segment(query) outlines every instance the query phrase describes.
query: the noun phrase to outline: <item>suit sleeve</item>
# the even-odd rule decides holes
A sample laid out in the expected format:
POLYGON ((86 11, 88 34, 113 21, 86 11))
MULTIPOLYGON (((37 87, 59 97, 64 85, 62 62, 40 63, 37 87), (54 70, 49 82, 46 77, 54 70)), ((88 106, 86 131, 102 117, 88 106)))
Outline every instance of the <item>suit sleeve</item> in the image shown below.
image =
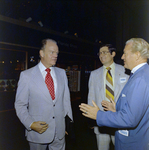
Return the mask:
POLYGON ((137 126, 140 121, 147 110, 148 106, 149 93, 149 89, 145 81, 145 80, 140 77, 141 78, 137 78, 130 83, 132 84, 128 84, 122 92, 119 98, 117 105, 117 111, 115 112, 108 111, 106 112, 98 111, 96 121, 99 127, 100 126, 106 126, 118 128, 132 128, 137 126), (126 95, 124 96, 121 95, 126 95))
POLYGON ((68 86, 68 81, 65 71, 64 72, 64 76, 63 74, 64 80, 64 85, 65 83, 64 88, 65 86, 64 91, 64 101, 65 113, 65 117, 66 115, 72 120, 73 120, 72 113, 71 105, 70 96, 70 92, 68 86))
POLYGON ((94 82, 93 77, 93 73, 91 72, 88 85, 89 90, 88 97, 88 104, 92 106, 93 104, 92 105, 92 100, 96 101, 95 100, 95 94, 94 85, 93 80, 94 82))
POLYGON ((25 75, 24 72, 21 72, 20 77, 18 84, 17 93, 16 92, 15 107, 17 115, 20 120, 24 125, 27 128, 25 129, 32 130, 29 127, 34 120, 32 118, 29 114, 28 111, 28 106, 29 100, 28 102, 29 97, 28 99, 29 93, 29 87, 28 89, 29 84, 28 84, 30 81, 28 77, 28 76, 25 75))
MULTIPOLYGON (((94 82, 93 73, 91 72, 88 85, 89 90, 88 97, 88 104, 92 106, 93 104, 92 105, 92 100, 96 101, 95 96, 95 94, 94 85, 95 87, 94 82)), ((88 118, 88 120, 87 118, 88 124, 90 127, 97 126, 96 121, 88 118)))

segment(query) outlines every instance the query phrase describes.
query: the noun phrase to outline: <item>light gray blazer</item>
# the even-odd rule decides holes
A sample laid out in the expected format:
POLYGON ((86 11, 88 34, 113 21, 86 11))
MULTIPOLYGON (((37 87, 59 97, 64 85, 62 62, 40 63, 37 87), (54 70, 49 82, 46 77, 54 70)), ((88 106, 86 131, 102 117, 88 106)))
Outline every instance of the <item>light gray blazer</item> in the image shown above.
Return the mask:
POLYGON ((39 143, 48 143, 52 142, 56 130, 58 138, 61 139, 65 136, 65 116, 68 115, 71 120, 73 120, 70 99, 70 95, 68 87, 67 78, 65 71, 65 70, 55 67, 54 68, 55 73, 57 82, 57 91, 55 97, 55 102, 54 104, 52 100, 49 92, 46 86, 45 82, 41 73, 38 66, 37 64, 36 66, 30 69, 21 72, 16 95, 15 106, 16 112, 18 117, 25 127, 26 128, 26 132, 27 140, 32 142, 39 143), (49 126, 47 130, 44 133, 40 134, 34 131, 29 128, 32 122, 34 122, 35 121, 42 121, 46 122, 49 126))
MULTIPOLYGON (((91 72, 89 80, 89 87, 88 100, 88 104, 91 105, 92 105, 92 100, 94 100, 96 104, 97 104, 101 111, 102 109, 103 111, 103 108, 101 104, 102 100, 105 100, 105 96, 104 81, 103 70, 103 66, 91 72)), ((115 77, 114 81, 115 86, 114 95, 115 102, 117 102, 119 96, 121 92, 121 91, 128 80, 129 76, 125 74, 125 68, 123 66, 116 64, 115 65, 115 77)), ((98 127, 96 128, 95 126, 94 131, 97 134, 99 134, 98 127)))

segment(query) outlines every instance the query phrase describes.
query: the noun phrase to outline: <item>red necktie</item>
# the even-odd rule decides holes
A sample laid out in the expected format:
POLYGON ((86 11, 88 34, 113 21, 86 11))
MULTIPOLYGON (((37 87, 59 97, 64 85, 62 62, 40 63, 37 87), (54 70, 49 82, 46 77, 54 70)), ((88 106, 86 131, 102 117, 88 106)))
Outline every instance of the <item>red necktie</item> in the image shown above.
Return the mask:
POLYGON ((45 82, 50 93, 52 100, 56 99, 55 98, 54 84, 52 77, 50 73, 51 69, 47 68, 45 71, 47 72, 45 79, 45 82))

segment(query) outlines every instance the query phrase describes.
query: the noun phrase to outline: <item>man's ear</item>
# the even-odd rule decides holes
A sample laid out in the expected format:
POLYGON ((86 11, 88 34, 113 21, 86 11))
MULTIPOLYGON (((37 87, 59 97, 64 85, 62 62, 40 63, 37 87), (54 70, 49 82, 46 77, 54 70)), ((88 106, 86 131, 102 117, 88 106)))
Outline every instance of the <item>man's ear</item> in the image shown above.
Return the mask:
POLYGON ((116 55, 116 52, 114 50, 112 53, 112 54, 113 59, 116 55))
POLYGON ((43 50, 40 50, 39 53, 42 58, 44 55, 44 54, 43 50))
POLYGON ((141 55, 139 51, 135 52, 136 56, 136 60, 138 60, 139 59, 141 55))

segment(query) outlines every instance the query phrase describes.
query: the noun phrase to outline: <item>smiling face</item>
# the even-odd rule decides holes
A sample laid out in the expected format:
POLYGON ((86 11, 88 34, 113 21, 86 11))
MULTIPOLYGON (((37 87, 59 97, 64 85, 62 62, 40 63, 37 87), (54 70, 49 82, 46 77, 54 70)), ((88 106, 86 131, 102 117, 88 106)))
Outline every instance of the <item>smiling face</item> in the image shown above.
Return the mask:
POLYGON ((48 68, 56 64, 57 59, 59 51, 57 44, 51 41, 47 41, 44 49, 42 50, 40 50, 41 61, 46 68, 48 68))
POLYGON ((126 46, 125 46, 123 54, 121 59, 124 60, 124 67, 131 70, 135 67, 137 62, 136 63, 137 58, 136 60, 137 57, 137 54, 132 52, 131 50, 132 44, 133 43, 128 43, 130 44, 126 44, 126 46))
POLYGON ((100 48, 99 53, 99 58, 101 62, 101 63, 107 67, 108 67, 113 63, 113 59, 115 55, 115 52, 112 52, 112 54, 110 53, 108 47, 107 46, 103 46, 105 47, 100 48))

